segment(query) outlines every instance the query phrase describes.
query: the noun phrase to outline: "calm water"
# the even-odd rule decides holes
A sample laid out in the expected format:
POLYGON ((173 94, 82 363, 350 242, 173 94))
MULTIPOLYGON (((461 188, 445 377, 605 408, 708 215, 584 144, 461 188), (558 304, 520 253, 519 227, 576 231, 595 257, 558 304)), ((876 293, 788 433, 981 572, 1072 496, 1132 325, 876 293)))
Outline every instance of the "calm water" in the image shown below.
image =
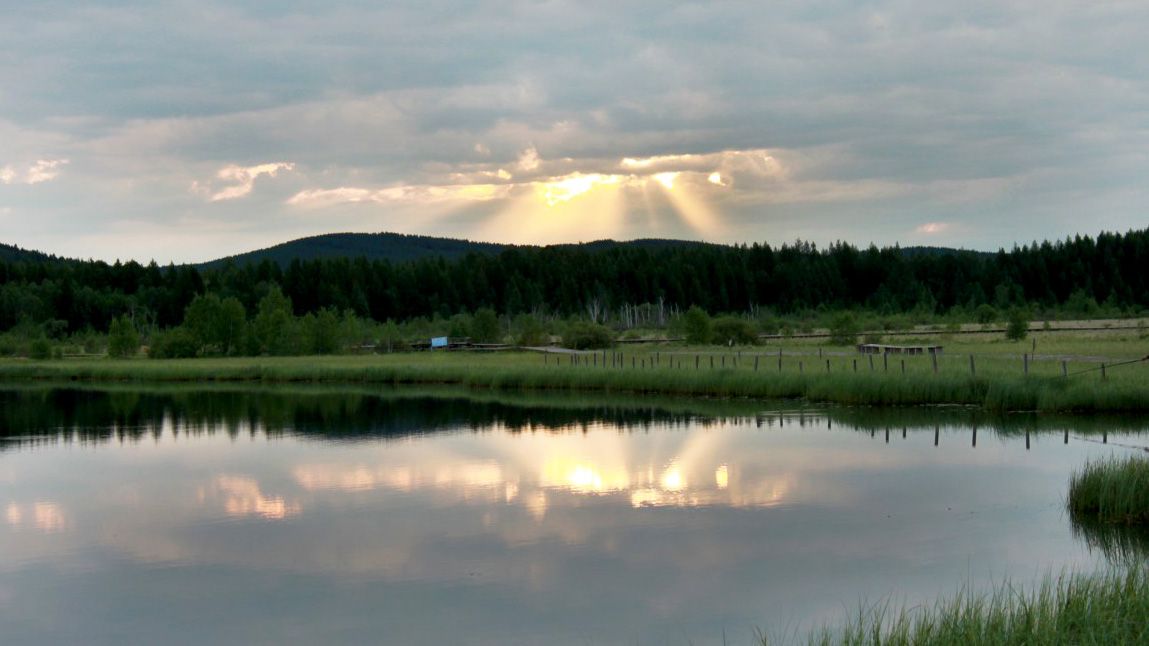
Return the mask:
POLYGON ((762 404, 529 397, 474 399, 451 393, 221 390, 92 391, 0 389, 0 641, 6 643, 123 643, 664 644, 751 643, 756 629, 777 635, 839 620, 865 599, 914 603, 1007 577, 1022 583, 1065 568, 1092 570, 1108 558, 1062 511, 1069 474, 1091 457, 1130 454, 1149 444, 1149 436, 1128 420, 979 419, 969 411, 778 410, 762 404))

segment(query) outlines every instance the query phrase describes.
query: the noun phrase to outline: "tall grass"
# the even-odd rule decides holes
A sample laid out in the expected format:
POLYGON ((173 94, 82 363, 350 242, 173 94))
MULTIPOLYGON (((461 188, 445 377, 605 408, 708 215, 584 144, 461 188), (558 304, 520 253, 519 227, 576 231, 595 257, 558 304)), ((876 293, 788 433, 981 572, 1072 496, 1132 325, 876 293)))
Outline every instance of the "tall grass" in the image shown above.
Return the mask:
POLYGON ((1068 499, 1069 510, 1074 518, 1095 519, 1100 522, 1139 525, 1149 524, 1149 460, 1142 457, 1131 457, 1124 459, 1112 459, 1088 462, 1083 469, 1071 477, 1068 499))
POLYGON ((1149 412, 1149 365, 1130 366, 1102 381, 1097 374, 1068 378, 1046 374, 1023 375, 1012 359, 983 359, 973 375, 964 357, 948 358, 934 371, 928 357, 901 358, 890 360, 888 370, 880 360, 872 370, 868 359, 850 355, 786 355, 780 368, 776 356, 731 353, 709 354, 686 349, 660 352, 627 350, 622 365, 612 360, 603 367, 604 354, 584 355, 576 366, 568 357, 519 352, 492 354, 456 353, 411 353, 395 355, 167 360, 70 360, 50 362, 0 361, 0 379, 19 380, 51 379, 105 381, 246 381, 272 383, 315 382, 378 384, 454 384, 483 389, 587 391, 721 397, 792 398, 856 405, 905 405, 956 404, 980 407, 989 411, 1094 412, 1149 412))
POLYGON ((1149 643, 1149 577, 1142 566, 1091 576, 1078 574, 1048 577, 1034 590, 1024 592, 1005 582, 987 594, 976 594, 967 590, 930 606, 896 609, 887 604, 864 607, 841 628, 824 628, 809 637, 808 643, 821 646, 903 645, 918 644, 950 645, 1137 644, 1149 643))

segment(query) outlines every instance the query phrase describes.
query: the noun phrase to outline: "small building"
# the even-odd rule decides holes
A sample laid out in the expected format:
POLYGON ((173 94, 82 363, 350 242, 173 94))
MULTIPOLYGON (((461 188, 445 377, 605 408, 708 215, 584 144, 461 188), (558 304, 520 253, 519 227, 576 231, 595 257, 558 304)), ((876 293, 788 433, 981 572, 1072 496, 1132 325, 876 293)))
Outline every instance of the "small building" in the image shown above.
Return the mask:
POLYGON ((860 344, 856 346, 859 353, 866 354, 883 354, 940 355, 943 351, 943 346, 939 345, 915 346, 907 346, 876 344, 860 344))

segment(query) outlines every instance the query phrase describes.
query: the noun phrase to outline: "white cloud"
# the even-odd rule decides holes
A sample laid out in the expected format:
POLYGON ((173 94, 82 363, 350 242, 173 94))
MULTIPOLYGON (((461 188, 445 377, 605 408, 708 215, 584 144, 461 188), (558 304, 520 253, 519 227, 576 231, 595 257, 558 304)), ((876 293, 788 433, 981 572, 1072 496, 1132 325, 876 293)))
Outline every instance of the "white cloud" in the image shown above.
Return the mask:
POLYGON ((950 224, 945 222, 929 222, 918 226, 915 230, 916 233, 926 235, 934 235, 943 233, 950 228, 950 224))
POLYGON ((20 183, 30 185, 51 181, 59 176, 61 167, 69 163, 69 159, 42 159, 34 162, 23 172, 19 172, 11 165, 6 165, 0 168, 0 183, 7 184, 20 183))
MULTIPOLYGON (((231 182, 235 184, 213 191, 209 190, 205 191, 210 193, 209 201, 216 202, 237 199, 248 195, 252 192, 256 180, 261 176, 275 177, 280 171, 294 171, 295 165, 289 162, 274 162, 245 167, 234 165, 226 166, 217 173, 217 179, 224 182, 231 182)), ((197 183, 193 183, 193 191, 204 192, 204 188, 197 183)))

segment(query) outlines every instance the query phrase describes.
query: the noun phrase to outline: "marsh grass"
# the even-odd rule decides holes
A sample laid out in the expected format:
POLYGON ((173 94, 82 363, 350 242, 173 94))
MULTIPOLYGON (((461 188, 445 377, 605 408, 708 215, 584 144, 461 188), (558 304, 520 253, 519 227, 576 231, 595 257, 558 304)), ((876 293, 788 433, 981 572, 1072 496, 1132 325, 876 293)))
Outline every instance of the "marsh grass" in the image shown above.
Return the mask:
POLYGON ((1149 642, 1149 578, 1144 567, 1134 567, 1092 576, 1077 574, 1048 577, 1032 591, 1021 590, 1006 581, 985 595, 964 590, 933 605, 899 609, 888 603, 864 606, 841 628, 826 627, 809 636, 807 643, 820 646, 904 645, 917 644, 945 645, 1140 644, 1149 642))
POLYGON ((1083 469, 1072 476, 1069 489, 1068 504, 1071 515, 1076 519, 1093 519, 1100 522, 1134 525, 1149 525, 1149 459, 1141 457, 1129 457, 1124 459, 1112 459, 1088 462, 1083 469))
MULTIPOLYGON (((755 346, 736 348, 657 346, 617 349, 624 359, 616 362, 611 351, 570 356, 520 352, 490 353, 446 352, 348 356, 162 360, 79 359, 38 362, 0 359, 0 380, 148 381, 388 384, 452 384, 479 389, 658 394, 686 396, 804 399, 811 401, 870 406, 954 404, 979 407, 989 411, 1095 412, 1143 412, 1149 410, 1149 362, 1111 369, 1103 380, 1097 371, 1061 377, 1061 359, 1032 360, 1026 376, 1016 343, 991 352, 992 344, 969 345, 984 350, 971 373, 968 354, 948 354, 938 359, 936 371, 929 356, 877 357, 872 369, 869 358, 848 348, 796 344, 784 347, 779 367, 778 348, 755 346)), ((1105 360, 1114 361, 1142 351, 1135 339, 1105 345, 1105 360)), ((1088 342, 1070 343, 1059 339, 1059 350, 1082 352, 1091 348, 1088 342)), ((1099 363, 1077 359, 1070 371, 1096 368, 1099 363)))

